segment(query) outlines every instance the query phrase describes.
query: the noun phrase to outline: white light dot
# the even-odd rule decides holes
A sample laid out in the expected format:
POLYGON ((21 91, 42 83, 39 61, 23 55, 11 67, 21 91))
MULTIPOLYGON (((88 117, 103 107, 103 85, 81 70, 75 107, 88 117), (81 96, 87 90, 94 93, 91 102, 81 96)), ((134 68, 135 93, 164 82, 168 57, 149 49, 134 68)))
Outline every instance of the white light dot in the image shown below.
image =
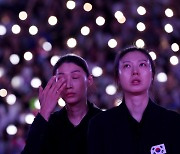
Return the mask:
POLYGON ((168 33, 169 33, 173 32, 173 26, 170 24, 166 24, 164 27, 165 31, 168 33))
POLYGON ((7 95, 7 90, 5 89, 0 89, 0 96, 2 97, 6 97, 7 95))
POLYGON ((172 65, 176 65, 180 62, 179 61, 177 56, 174 56, 170 57, 170 62, 172 65))
POLYGON ((171 46, 171 49, 175 52, 179 51, 179 45, 177 43, 173 43, 171 46))
POLYGON ((61 98, 58 100, 58 105, 62 107, 64 107, 66 105, 64 100, 61 98))
POLYGON ((117 41, 114 39, 110 39, 108 42, 108 46, 111 48, 115 48, 117 45, 117 41))
POLYGON ((172 17, 174 13, 173 13, 172 9, 168 8, 165 10, 165 15, 168 17, 172 17))
POLYGON ((16 24, 17 25, 13 25, 11 30, 13 30, 11 31, 15 34, 19 34, 21 30, 20 26, 16 24))
POLYGON ((89 27, 85 26, 84 25, 81 29, 81 34, 85 36, 89 34, 90 32, 90 31, 89 27))
POLYGON ((57 19, 55 16, 50 16, 48 19, 48 23, 53 26, 56 25, 58 20, 57 19))
POLYGON ((41 108, 40 103, 38 99, 36 99, 34 103, 34 105, 36 109, 40 109, 41 108))
POLYGON ((114 15, 116 19, 119 19, 123 17, 124 16, 122 12, 120 11, 116 11, 114 15))
POLYGON ((7 30, 6 31, 6 27, 4 25, 0 25, 0 35, 5 35, 7 30))
POLYGON ((15 104, 16 100, 16 96, 13 94, 9 94, 8 96, 7 94, 6 101, 9 105, 11 105, 15 104))
POLYGON ((136 42, 136 46, 140 48, 143 48, 145 45, 144 41, 142 39, 138 39, 136 42))
POLYGON ((113 85, 108 85, 106 88, 106 93, 109 95, 114 95, 115 94, 117 90, 115 86, 113 85))
POLYGON ((166 82, 167 80, 167 75, 163 72, 159 73, 157 75, 157 80, 160 82, 166 82))
POLYGON ((30 25, 29 32, 31 35, 36 35, 38 32, 38 28, 36 26, 32 25, 31 27, 30 25))
POLYGON ((24 20, 28 19, 27 18, 27 13, 25 11, 21 11, 19 14, 19 19, 24 20))
POLYGON ((57 55, 53 56, 52 56, 50 60, 51 65, 54 66, 57 62, 59 60, 59 56, 55 56, 57 55))
POLYGON ((116 20, 121 24, 125 23, 126 19, 125 16, 123 16, 120 18, 116 20))
POLYGON ((11 84, 13 88, 18 88, 22 86, 24 82, 23 78, 20 76, 14 76, 11 81, 11 84))
POLYGON ((69 38, 67 41, 67 46, 70 48, 74 48, 77 44, 77 42, 75 38, 69 38))
POLYGON ((49 42, 45 42, 42 44, 42 48, 46 51, 51 51, 52 47, 51 43, 49 42))
POLYGON ((155 53, 155 52, 152 51, 148 53, 150 54, 150 55, 153 60, 155 60, 157 57, 155 53))
POLYGON ((92 68, 92 74, 94 77, 98 77, 102 75, 103 71, 101 67, 97 66, 96 66, 92 68))
POLYGON ((92 10, 92 5, 89 3, 85 3, 83 7, 85 11, 89 12, 90 11, 92 10))
POLYGON ((41 87, 42 82, 41 81, 38 77, 34 77, 31 81, 31 86, 34 88, 39 88, 40 85, 41 87))
POLYGON ((35 116, 32 114, 30 113, 26 115, 25 118, 25 122, 28 124, 32 124, 34 120, 35 116))
POLYGON ((138 27, 136 28, 140 31, 144 31, 146 28, 145 24, 141 22, 139 22, 136 27, 138 27))
POLYGON ((14 125, 10 125, 8 126, 7 126, 6 130, 7 134, 11 135, 15 135, 17 132, 17 127, 14 125))
POLYGON ((18 55, 17 54, 14 54, 10 55, 9 59, 10 61, 13 65, 17 65, 19 63, 20 59, 18 55))
POLYGON ((137 9, 138 14, 141 15, 145 15, 146 14, 146 10, 143 6, 139 6, 137 9))
POLYGON ((31 52, 28 51, 24 53, 24 59, 28 61, 32 60, 33 56, 31 52))
POLYGON ((100 16, 96 18, 96 24, 100 26, 104 25, 105 21, 104 17, 100 16))
POLYGON ((71 10, 75 8, 76 4, 74 1, 70 0, 68 2, 67 0, 66 7, 71 10))

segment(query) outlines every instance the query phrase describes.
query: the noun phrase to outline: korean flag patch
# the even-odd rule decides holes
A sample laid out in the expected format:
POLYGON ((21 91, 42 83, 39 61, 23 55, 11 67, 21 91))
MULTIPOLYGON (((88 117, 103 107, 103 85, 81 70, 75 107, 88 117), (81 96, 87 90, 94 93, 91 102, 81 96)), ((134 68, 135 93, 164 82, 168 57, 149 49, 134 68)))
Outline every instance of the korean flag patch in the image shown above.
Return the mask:
POLYGON ((161 144, 153 146, 151 148, 151 154, 166 154, 165 144, 164 146, 164 144, 161 144))

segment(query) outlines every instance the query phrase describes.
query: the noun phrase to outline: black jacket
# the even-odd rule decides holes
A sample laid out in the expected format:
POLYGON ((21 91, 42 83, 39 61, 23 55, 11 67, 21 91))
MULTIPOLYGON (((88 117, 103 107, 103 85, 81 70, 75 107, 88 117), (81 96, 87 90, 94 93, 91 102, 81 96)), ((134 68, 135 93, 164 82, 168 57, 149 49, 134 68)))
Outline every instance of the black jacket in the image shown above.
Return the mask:
POLYGON ((157 105, 150 100, 149 101, 148 105, 144 112, 142 119, 140 123, 135 120, 130 114, 129 111, 124 102, 119 106, 109 110, 101 113, 91 120, 88 134, 89 148, 89 154, 150 154, 154 152, 152 151, 159 150, 166 150, 167 154, 180 154, 180 115, 175 112, 167 110, 157 105))
POLYGON ((49 121, 47 122, 39 113, 36 117, 33 123, 30 128, 30 129, 24 150, 23 149, 22 154, 86 154, 87 152, 87 133, 89 120, 98 113, 100 112, 100 110, 90 103, 88 103, 89 108, 88 112, 82 120, 78 126, 74 127, 72 123, 69 121, 65 107, 59 111, 56 112, 51 115, 49 121))

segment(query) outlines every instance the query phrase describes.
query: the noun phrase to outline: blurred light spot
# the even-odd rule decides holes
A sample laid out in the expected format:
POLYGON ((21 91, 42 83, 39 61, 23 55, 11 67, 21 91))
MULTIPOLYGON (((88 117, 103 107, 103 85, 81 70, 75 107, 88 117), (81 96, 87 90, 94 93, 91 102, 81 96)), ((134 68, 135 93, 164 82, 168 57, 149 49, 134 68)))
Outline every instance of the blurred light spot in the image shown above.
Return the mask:
POLYGON ((119 106, 122 102, 122 99, 119 98, 115 100, 114 104, 115 106, 119 106))
POLYGON ((28 124, 32 124, 34 120, 35 116, 32 114, 30 113, 26 115, 25 118, 25 122, 28 124))
POLYGON ((115 94, 117 90, 115 86, 113 85, 108 85, 106 88, 106 93, 109 95, 114 95, 115 94))
POLYGON ((143 48, 145 45, 144 41, 142 39, 138 39, 136 42, 136 46, 140 48, 143 48))
POLYGON ((96 18, 96 24, 100 26, 104 25, 105 21, 104 17, 100 16, 96 18))
POLYGON ((103 71, 101 67, 97 66, 96 66, 92 68, 92 74, 94 77, 98 77, 102 75, 103 71))
POLYGON ((176 65, 180 62, 179 61, 177 56, 174 56, 170 57, 170 62, 172 65, 176 65))
POLYGON ((108 46, 111 48, 115 48, 117 45, 117 41, 114 39, 110 39, 108 42, 108 46))
POLYGON ((29 51, 28 51, 24 53, 24 59, 28 61, 32 60, 33 56, 31 52, 29 51))
POLYGON ((138 14, 141 15, 145 15, 146 14, 146 10, 143 6, 139 6, 137 9, 138 14))
POLYGON ((18 55, 17 54, 14 54, 10 55, 9 59, 10 61, 13 65, 17 65, 19 63, 20 59, 18 55))
POLYGON ((172 17, 173 16, 173 12, 172 9, 168 8, 165 10, 165 15, 168 17, 172 17))
POLYGON ((157 57, 155 53, 155 52, 152 51, 148 53, 150 54, 150 55, 153 60, 155 60, 157 57))
POLYGON ((85 11, 89 12, 90 11, 92 10, 92 5, 89 3, 85 3, 83 7, 85 11))
POLYGON ((5 72, 3 67, 0 67, 0 76, 1 78, 4 74, 4 72, 5 72))
POLYGON ((26 20, 27 18, 27 13, 25 11, 21 11, 19 14, 19 19, 22 20, 26 20))
POLYGON ((48 19, 48 23, 52 26, 56 25, 58 20, 57 19, 55 16, 50 16, 48 19))
POLYGON ((49 42, 45 42, 42 44, 42 48, 46 51, 51 51, 52 47, 51 43, 49 42))
POLYGON ((64 107, 66 105, 64 100, 61 98, 58 100, 58 105, 62 107, 64 107))
POLYGON ((159 73, 157 75, 157 80, 160 82, 166 82, 167 80, 167 75, 163 72, 159 73))
POLYGON ((121 24, 125 23, 126 19, 125 16, 123 16, 120 18, 116 20, 121 24))
POLYGON ((67 41, 67 46, 71 48, 74 48, 77 44, 77 43, 76 39, 72 38, 69 38, 67 41))
POLYGON ((7 30, 6 31, 6 27, 4 25, 0 25, 0 35, 5 35, 7 30))
POLYGON ((9 94, 8 96, 7 94, 6 100, 7 104, 11 105, 15 104, 16 100, 16 96, 13 94, 9 94))
POLYGON ((42 85, 40 84, 42 84, 40 79, 38 77, 34 77, 31 81, 31 86, 34 88, 40 88, 38 87, 42 85))
POLYGON ((179 45, 177 43, 173 43, 171 46, 171 49, 175 52, 179 51, 179 45))
POLYGON ((22 86, 24 82, 23 78, 20 76, 14 76, 11 81, 11 84, 13 88, 18 88, 22 86))
POLYGON ((41 108, 40 103, 38 99, 37 98, 34 102, 34 107, 39 110, 41 108))
POLYGON ((81 29, 81 34, 85 36, 89 34, 90 32, 90 31, 89 27, 85 26, 84 25, 81 29))
POLYGON ((139 22, 136 27, 138 27, 136 28, 140 31, 144 31, 146 28, 145 24, 141 22, 139 22))
POLYGON ((30 25, 29 32, 31 35, 36 35, 38 32, 38 28, 36 26, 32 25, 31 27, 30 25))
POLYGON ((76 4, 74 1, 70 0, 68 2, 67 0, 66 7, 71 10, 75 8, 76 4))
POLYGON ((116 19, 119 19, 123 17, 124 16, 122 12, 120 11, 116 11, 114 15, 116 19))
POLYGON ((19 34, 21 30, 20 26, 16 24, 17 25, 13 25, 11 30, 13 30, 11 31, 15 34, 19 34))
POLYGON ((54 66, 57 62, 59 60, 59 56, 52 56, 50 60, 51 65, 54 66))
POLYGON ((173 26, 170 24, 166 24, 164 28, 167 33, 169 33, 173 32, 173 26))
POLYGON ((14 125, 10 125, 8 126, 7 126, 6 130, 7 134, 11 135, 15 135, 17 132, 17 127, 14 125))
POLYGON ((7 90, 5 89, 0 89, 0 96, 2 97, 6 97, 7 95, 7 90))

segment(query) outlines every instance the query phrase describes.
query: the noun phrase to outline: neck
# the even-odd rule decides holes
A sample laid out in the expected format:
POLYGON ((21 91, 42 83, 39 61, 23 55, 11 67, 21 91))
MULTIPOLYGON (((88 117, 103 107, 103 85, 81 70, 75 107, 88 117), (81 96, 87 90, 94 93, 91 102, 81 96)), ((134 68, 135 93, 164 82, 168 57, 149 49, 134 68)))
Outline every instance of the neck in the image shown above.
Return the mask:
POLYGON ((87 102, 86 100, 85 102, 74 104, 73 105, 69 104, 66 105, 67 113, 69 119, 71 123, 75 126, 77 126, 81 121, 84 117, 88 111, 88 107, 87 102))
POLYGON ((146 94, 138 95, 135 96, 133 95, 126 94, 125 97, 125 102, 129 111, 133 118, 139 122, 141 121, 144 111, 146 108, 149 100, 149 96, 147 92, 146 94))

